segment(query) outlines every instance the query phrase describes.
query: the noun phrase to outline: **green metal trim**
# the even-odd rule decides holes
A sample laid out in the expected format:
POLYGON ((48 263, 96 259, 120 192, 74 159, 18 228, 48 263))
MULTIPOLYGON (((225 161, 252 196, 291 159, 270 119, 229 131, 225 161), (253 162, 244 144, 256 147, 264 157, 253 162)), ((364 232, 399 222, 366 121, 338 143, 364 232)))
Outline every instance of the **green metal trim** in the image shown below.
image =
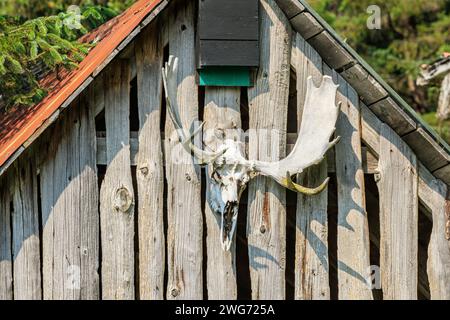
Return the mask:
POLYGON ((247 67, 209 67, 199 70, 199 86, 221 86, 246 87, 250 87, 251 85, 250 69, 247 67))
POLYGON ((333 36, 338 43, 346 49, 361 66, 365 68, 368 73, 378 82, 399 105, 404 111, 416 121, 417 125, 421 127, 430 134, 435 141, 450 155, 450 146, 430 127, 400 95, 388 84, 384 80, 351 46, 343 40, 329 24, 304 0, 298 0, 304 5, 306 9, 324 28, 327 31, 333 36))

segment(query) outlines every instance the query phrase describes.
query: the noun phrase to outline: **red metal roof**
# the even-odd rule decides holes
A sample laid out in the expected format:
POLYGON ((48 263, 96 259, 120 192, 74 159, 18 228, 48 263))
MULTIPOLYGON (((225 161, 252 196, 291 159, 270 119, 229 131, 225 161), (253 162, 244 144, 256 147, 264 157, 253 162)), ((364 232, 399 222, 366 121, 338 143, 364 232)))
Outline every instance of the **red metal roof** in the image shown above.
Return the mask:
POLYGON ((24 108, 14 108, 7 111, 9 112, 0 112, 0 167, 42 126, 44 122, 52 116, 58 109, 94 72, 98 66, 105 62, 111 54, 133 30, 137 28, 147 15, 153 11, 163 0, 140 0, 122 14, 111 20, 81 39, 84 42, 90 42, 95 39, 100 40, 97 44, 80 64, 79 67, 71 72, 63 72, 59 74, 58 78, 63 80, 57 80, 56 74, 52 73, 42 81, 42 85, 50 91, 48 96, 41 102, 35 106, 24 108))

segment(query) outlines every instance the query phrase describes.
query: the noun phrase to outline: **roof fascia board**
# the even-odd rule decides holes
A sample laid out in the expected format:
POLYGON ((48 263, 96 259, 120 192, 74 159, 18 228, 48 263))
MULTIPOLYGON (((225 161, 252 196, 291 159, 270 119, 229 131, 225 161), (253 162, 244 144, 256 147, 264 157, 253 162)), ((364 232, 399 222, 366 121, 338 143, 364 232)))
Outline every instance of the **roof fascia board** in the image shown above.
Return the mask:
POLYGON ((346 49, 351 56, 379 83, 388 93, 394 101, 398 103, 410 117, 417 121, 418 127, 422 127, 427 133, 431 135, 434 140, 450 155, 450 146, 427 124, 397 92, 388 84, 384 80, 351 46, 347 44, 325 20, 311 7, 307 1, 303 0, 298 0, 305 8, 330 34, 342 47, 346 49))

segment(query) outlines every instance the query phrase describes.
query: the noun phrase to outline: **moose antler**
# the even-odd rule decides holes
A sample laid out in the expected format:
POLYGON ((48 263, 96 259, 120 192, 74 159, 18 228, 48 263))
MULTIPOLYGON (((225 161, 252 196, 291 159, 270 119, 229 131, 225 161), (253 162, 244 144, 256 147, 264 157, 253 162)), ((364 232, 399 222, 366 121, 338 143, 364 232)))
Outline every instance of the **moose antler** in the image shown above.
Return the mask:
POLYGON ((185 149, 196 157, 201 164, 211 164, 212 173, 207 188, 207 198, 211 210, 221 215, 221 243, 225 251, 230 249, 234 233, 236 228, 240 197, 250 179, 257 175, 269 176, 283 186, 297 192, 313 195, 322 192, 326 187, 329 180, 328 177, 318 188, 307 188, 293 182, 291 176, 301 172, 306 168, 322 161, 327 151, 339 141, 339 137, 330 142, 330 139, 334 132, 339 110, 335 103, 337 88, 330 77, 325 76, 320 87, 315 87, 311 77, 307 79, 307 91, 301 128, 298 138, 292 151, 285 159, 275 162, 249 161, 243 157, 239 142, 227 138, 219 147, 216 152, 207 152, 195 146, 192 141, 202 128, 203 124, 189 137, 183 127, 178 113, 177 98, 177 81, 178 59, 171 56, 163 69, 163 79, 166 96, 168 113, 178 134, 179 139, 185 149))
POLYGON ((212 162, 223 154, 227 150, 222 150, 218 152, 207 152, 195 146, 192 142, 193 138, 201 131, 204 125, 204 122, 187 138, 185 131, 182 125, 182 122, 178 113, 179 108, 177 106, 177 86, 178 58, 170 56, 168 61, 162 69, 162 75, 165 92, 166 103, 169 116, 173 123, 180 142, 186 151, 192 153, 202 166, 212 162))
POLYGON ((334 84, 332 78, 328 76, 324 76, 320 87, 315 87, 311 76, 307 80, 307 90, 300 132, 294 147, 290 154, 285 158, 277 162, 267 162, 255 161, 255 170, 262 175, 270 177, 283 186, 291 190, 310 195, 318 194, 326 188, 329 180, 328 177, 319 187, 311 189, 304 187, 294 183, 291 178, 291 174, 301 173, 304 169, 321 162, 327 151, 339 142, 340 136, 330 142, 330 139, 334 132, 337 119, 341 103, 336 107, 335 102, 336 94, 338 86, 334 84))

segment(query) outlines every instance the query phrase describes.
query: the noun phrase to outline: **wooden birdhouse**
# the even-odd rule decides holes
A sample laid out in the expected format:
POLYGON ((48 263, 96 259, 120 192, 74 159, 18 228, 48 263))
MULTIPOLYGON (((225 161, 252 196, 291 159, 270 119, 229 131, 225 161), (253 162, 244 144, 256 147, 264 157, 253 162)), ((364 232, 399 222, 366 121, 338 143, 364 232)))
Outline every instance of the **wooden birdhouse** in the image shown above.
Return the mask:
POLYGON ((259 67, 259 31, 258 12, 259 0, 199 0, 198 35, 198 58, 199 80, 200 85, 217 86, 247 86, 251 85, 250 76, 250 69, 259 67))

